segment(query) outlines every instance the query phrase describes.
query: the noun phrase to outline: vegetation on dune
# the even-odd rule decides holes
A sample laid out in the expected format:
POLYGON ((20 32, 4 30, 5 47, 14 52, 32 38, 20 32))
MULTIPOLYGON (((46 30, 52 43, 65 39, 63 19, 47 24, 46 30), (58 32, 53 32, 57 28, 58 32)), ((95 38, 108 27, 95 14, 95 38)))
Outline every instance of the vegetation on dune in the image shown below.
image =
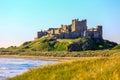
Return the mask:
POLYGON ((101 56, 106 57, 115 55, 119 55, 120 49, 119 50, 119 45, 115 47, 113 47, 117 44, 116 43, 105 40, 99 41, 95 40, 97 41, 95 41, 91 39, 82 38, 72 39, 61 39, 53 40, 49 37, 43 37, 37 40, 31 41, 29 41, 22 44, 22 45, 18 47, 14 46, 8 47, 7 49, 3 48, 0 48, 0 55, 21 55, 38 56, 46 56, 63 57, 86 57, 101 56), (74 52, 74 49, 75 51, 79 51, 80 52, 74 52), (110 49, 113 48, 112 50, 107 50, 110 49), (81 53, 79 50, 82 50, 81 53), (72 49, 73 51, 71 52, 70 52, 72 49))
POLYGON ((94 57, 98 56, 105 57, 115 56, 118 55, 119 57, 120 53, 120 49, 117 49, 113 50, 100 50, 90 51, 92 50, 86 51, 74 52, 60 51, 49 51, 51 52, 45 51, 33 51, 19 52, 20 53, 14 52, 15 53, 11 52, 0 52, 0 55, 16 55, 17 53, 17 55, 32 56, 46 56, 51 57, 49 56, 58 57, 94 57))
POLYGON ((64 57, 92 57, 92 58, 84 59, 79 60, 75 61, 63 62, 58 64, 43 66, 39 68, 35 69, 31 69, 27 72, 21 75, 17 76, 13 78, 9 78, 8 80, 57 80, 55 79, 60 80, 119 80, 120 78, 120 61, 119 63, 120 57, 120 45, 117 45, 116 43, 108 41, 109 40, 103 40, 99 41, 90 39, 83 38, 71 39, 62 39, 52 40, 51 38, 45 37, 43 37, 37 40, 25 42, 25 43, 18 47, 16 47, 12 46, 6 49, 2 48, 0 49, 0 53, 1 55, 6 54, 10 55, 13 54, 21 55, 38 56, 45 56, 64 57), (81 50, 81 52, 75 52, 73 51, 78 51, 81 50), (71 52, 69 51, 74 50, 71 52), (96 57, 98 58, 93 58, 94 57, 96 57))
POLYGON ((117 49, 120 49, 120 44, 111 49, 115 49, 113 50, 117 49))
POLYGON ((40 39, 29 42, 26 42, 22 45, 20 47, 21 50, 25 50, 28 51, 26 50, 37 51, 69 51, 71 48, 71 51, 78 51, 91 50, 95 50, 108 49, 112 48, 117 45, 116 43, 108 41, 109 40, 94 40, 85 38, 69 39, 60 39, 54 40, 49 37, 46 36, 41 38, 40 39), (72 45, 72 49, 71 47, 72 45))
POLYGON ((49 56, 58 57, 94 57, 98 56, 107 57, 115 55, 119 55, 120 54, 120 50, 98 50, 94 51, 86 51, 76 52, 72 52, 60 51, 56 51, 52 52, 54 51, 50 52, 39 52, 41 51, 31 52, 32 51, 28 52, 23 52, 18 54, 18 55, 22 55, 27 56, 27 55, 32 56, 46 56, 51 57, 49 56))
POLYGON ((43 37, 39 39, 33 41, 29 41, 22 44, 21 46, 17 47, 12 46, 6 49, 0 51, 2 54, 2 52, 6 53, 4 52, 8 53, 6 52, 13 54, 18 54, 22 52, 29 52, 44 51, 80 51, 93 50, 97 50, 110 49, 117 45, 116 43, 108 41, 109 40, 96 40, 84 38, 70 39, 60 39, 54 40, 49 37, 45 36, 46 37, 43 37))
POLYGON ((91 58, 78 60, 74 61, 70 61, 57 64, 44 66, 37 69, 31 69, 27 72, 21 75, 17 76, 13 78, 7 79, 10 80, 119 80, 120 78, 120 57, 116 57, 102 58, 98 57, 100 58, 91 58))
POLYGON ((46 56, 63 57, 82 57, 99 56, 110 56, 114 54, 114 52, 118 52, 120 49, 116 50, 114 47, 114 50, 107 50, 110 49, 116 45, 116 43, 105 40, 100 41, 96 41, 89 39, 84 38, 70 39, 64 39, 52 40, 51 38, 45 37, 43 37, 37 40, 31 41, 29 41, 24 43, 20 46, 19 47, 13 46, 10 47, 6 49, 2 48, 0 50, 0 55, 22 55, 39 56, 46 56), (75 49, 75 51, 79 51, 80 49, 83 51, 79 52, 73 52, 75 49), (72 52, 68 52, 72 50, 73 50, 72 52), (99 51, 96 51, 97 49, 99 51), (95 51, 93 51, 94 49, 95 51))
POLYGON ((37 51, 66 51, 67 49, 66 48, 68 44, 66 43, 53 40, 51 38, 45 37, 43 37, 37 40, 35 40, 31 42, 25 42, 28 44, 23 43, 26 45, 22 45, 19 47, 21 50, 25 50, 28 51, 26 50, 37 51))

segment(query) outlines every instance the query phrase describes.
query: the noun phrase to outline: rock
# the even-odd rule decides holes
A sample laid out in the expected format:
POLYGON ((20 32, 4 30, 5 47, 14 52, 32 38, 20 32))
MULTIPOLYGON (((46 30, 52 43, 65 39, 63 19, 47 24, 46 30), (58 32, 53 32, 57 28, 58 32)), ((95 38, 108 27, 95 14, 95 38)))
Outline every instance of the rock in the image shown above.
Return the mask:
POLYGON ((71 51, 69 52, 74 51, 82 51, 83 50, 82 47, 83 43, 81 42, 75 42, 77 43, 72 43, 72 44, 68 46, 68 51, 71 51))

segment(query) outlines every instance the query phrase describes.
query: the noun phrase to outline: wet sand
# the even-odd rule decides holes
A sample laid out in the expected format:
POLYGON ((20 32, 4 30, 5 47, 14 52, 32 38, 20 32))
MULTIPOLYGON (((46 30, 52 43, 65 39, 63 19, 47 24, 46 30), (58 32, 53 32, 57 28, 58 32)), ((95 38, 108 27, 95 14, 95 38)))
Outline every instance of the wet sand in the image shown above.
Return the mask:
MULTIPOLYGON (((13 55, 0 55, 0 58, 19 58, 26 59, 39 60, 46 60, 57 61, 61 62, 64 61, 77 60, 81 60, 92 59, 101 58, 101 57, 53 57, 39 56, 27 56, 13 55)), ((105 57, 102 57, 102 59, 103 58, 105 57)))
POLYGON ((74 60, 81 59, 83 57, 79 58, 81 57, 52 57, 38 56, 27 56, 13 55, 0 55, 0 58, 21 58, 26 59, 39 60, 48 60, 59 61, 70 60, 74 60))

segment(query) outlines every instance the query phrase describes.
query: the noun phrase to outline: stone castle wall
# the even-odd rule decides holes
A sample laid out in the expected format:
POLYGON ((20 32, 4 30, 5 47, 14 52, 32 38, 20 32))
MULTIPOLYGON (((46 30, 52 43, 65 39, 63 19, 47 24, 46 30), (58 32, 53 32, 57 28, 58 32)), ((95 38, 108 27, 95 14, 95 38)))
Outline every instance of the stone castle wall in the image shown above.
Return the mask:
POLYGON ((49 33, 45 32, 41 31, 42 32, 37 32, 37 38, 35 39, 38 39, 42 37, 43 36, 47 35, 49 33))
POLYGON ((95 28, 93 28, 87 29, 87 20, 83 20, 79 21, 78 19, 74 19, 73 21, 72 19, 72 24, 70 25, 61 25, 61 27, 59 28, 50 28, 45 32, 38 32, 37 37, 39 38, 46 35, 53 36, 53 38, 57 39, 58 38, 74 38, 72 39, 80 37, 90 38, 97 39, 95 38, 100 39, 104 38, 102 36, 102 26, 98 26, 95 28))
POLYGON ((84 20, 80 21, 77 19, 73 20, 72 21, 72 28, 71 26, 72 32, 77 31, 83 31, 87 30, 87 20, 84 20))
POLYGON ((87 31, 84 32, 84 36, 87 38, 97 38, 102 39, 103 38, 102 35, 102 26, 97 26, 96 28, 92 28, 87 30, 87 31))

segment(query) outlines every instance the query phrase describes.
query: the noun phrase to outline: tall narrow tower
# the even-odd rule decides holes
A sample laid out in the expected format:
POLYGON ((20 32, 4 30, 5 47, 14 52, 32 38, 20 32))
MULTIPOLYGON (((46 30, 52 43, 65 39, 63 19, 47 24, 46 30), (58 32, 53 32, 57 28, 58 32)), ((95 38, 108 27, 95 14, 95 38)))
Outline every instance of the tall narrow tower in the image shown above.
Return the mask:
POLYGON ((102 37, 103 34, 102 27, 101 25, 98 25, 97 28, 100 40, 101 39, 103 39, 103 35, 102 37))
POLYGON ((76 19, 72 20, 72 25, 71 30, 72 32, 76 31, 80 31, 83 32, 87 30, 87 20, 86 19, 81 21, 78 20, 80 19, 76 19))
POLYGON ((71 30, 72 32, 76 31, 76 26, 78 19, 74 19, 73 21, 72 19, 72 25, 71 30))

